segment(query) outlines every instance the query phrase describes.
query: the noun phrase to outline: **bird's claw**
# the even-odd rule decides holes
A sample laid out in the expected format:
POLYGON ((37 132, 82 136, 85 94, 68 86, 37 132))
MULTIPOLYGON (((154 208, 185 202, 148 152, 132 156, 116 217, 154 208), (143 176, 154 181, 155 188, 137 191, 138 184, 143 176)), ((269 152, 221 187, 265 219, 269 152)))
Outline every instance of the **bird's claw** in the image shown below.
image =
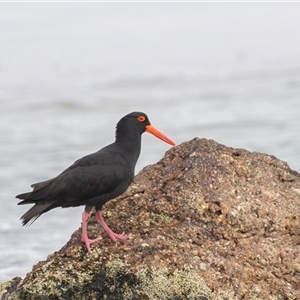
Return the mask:
POLYGON ((91 251, 90 245, 97 242, 103 238, 100 236, 99 237, 95 239, 83 238, 82 237, 82 242, 84 242, 88 250, 88 252, 92 252, 91 251))
POLYGON ((124 233, 126 232, 124 232, 121 234, 117 234, 113 232, 109 232, 111 233, 108 233, 109 237, 114 241, 116 242, 118 240, 125 240, 129 238, 129 236, 124 233))

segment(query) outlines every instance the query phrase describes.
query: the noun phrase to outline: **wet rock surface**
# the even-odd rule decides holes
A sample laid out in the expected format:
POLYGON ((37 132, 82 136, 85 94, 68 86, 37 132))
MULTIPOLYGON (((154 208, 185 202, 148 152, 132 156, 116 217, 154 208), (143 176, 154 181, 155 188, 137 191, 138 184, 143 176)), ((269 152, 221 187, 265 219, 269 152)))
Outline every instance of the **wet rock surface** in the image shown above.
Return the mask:
POLYGON ((91 217, 89 224, 89 232, 91 237, 101 234, 104 238, 92 247, 92 253, 88 253, 84 245, 80 240, 81 230, 75 231, 68 243, 59 251, 49 256, 47 260, 37 263, 23 280, 17 283, 17 288, 11 283, 2 284, 0 299, 176 299, 300 299, 300 175, 289 168, 287 164, 270 155, 230 148, 211 140, 197 138, 170 149, 157 164, 147 166, 136 176, 135 181, 123 195, 107 203, 103 209, 103 214, 109 225, 114 231, 130 233, 130 238, 123 242, 114 242, 107 237, 91 217))

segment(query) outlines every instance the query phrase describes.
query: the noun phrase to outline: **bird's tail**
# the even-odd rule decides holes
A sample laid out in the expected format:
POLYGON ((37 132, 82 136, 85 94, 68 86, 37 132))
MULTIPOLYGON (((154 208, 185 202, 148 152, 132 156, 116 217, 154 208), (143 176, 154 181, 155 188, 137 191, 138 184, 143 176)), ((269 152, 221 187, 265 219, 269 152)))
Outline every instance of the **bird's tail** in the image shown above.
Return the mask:
POLYGON ((29 197, 31 193, 32 192, 28 192, 26 193, 20 194, 15 197, 19 199, 25 199, 17 204, 20 205, 27 204, 34 203, 36 202, 32 200, 27 200, 28 197, 29 199, 29 197))
POLYGON ((18 203, 18 205, 31 204, 36 204, 31 208, 24 214, 23 214, 21 218, 23 226, 32 224, 38 217, 49 210, 54 207, 54 200, 47 198, 49 192, 49 188, 51 189, 52 180, 48 180, 43 182, 32 184, 33 191, 17 195, 16 198, 23 200, 18 203))
MULTIPOLYGON (((54 204, 52 203, 36 203, 34 206, 29 209, 26 213, 21 216, 22 224, 23 226, 28 225, 28 226, 32 224, 37 218, 50 209, 51 209, 50 207, 54 204)), ((20 204, 26 204, 29 202, 25 203, 21 203, 27 200, 25 200, 19 203, 20 204)))
POLYGON ((32 204, 34 203, 35 205, 29 209, 26 213, 21 216, 22 224, 23 226, 28 225, 28 226, 32 224, 35 220, 45 212, 49 210, 53 204, 52 200, 51 202, 48 201, 43 203, 42 201, 34 200, 30 197, 32 193, 33 192, 27 192, 29 193, 24 193, 16 196, 16 198, 21 199, 24 201, 20 201, 17 205, 32 204))

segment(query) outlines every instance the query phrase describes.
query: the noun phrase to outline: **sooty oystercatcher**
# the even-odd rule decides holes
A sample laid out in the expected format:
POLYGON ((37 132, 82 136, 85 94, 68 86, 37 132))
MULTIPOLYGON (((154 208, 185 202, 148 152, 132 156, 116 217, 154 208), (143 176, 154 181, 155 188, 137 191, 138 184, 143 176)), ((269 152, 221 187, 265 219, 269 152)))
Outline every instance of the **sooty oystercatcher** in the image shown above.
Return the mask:
POLYGON ((86 245, 88 251, 91 251, 90 245, 100 240, 101 236, 95 239, 89 239, 87 232, 87 223, 90 212, 95 207, 97 220, 112 240, 124 240, 129 237, 123 233, 118 235, 112 231, 105 222, 101 213, 102 206, 108 201, 124 193, 133 180, 135 166, 140 153, 141 143, 141 136, 145 131, 174 146, 174 142, 150 124, 150 122, 146 114, 141 112, 133 112, 121 118, 116 127, 116 135, 115 142, 90 155, 85 156, 78 160, 56 177, 52 179, 38 183, 32 184, 33 191, 17 195, 16 198, 23 199, 18 205, 29 204, 35 204, 21 218, 23 225, 30 224, 45 212, 57 207, 72 207, 85 205, 85 209, 82 215, 82 240, 86 245))

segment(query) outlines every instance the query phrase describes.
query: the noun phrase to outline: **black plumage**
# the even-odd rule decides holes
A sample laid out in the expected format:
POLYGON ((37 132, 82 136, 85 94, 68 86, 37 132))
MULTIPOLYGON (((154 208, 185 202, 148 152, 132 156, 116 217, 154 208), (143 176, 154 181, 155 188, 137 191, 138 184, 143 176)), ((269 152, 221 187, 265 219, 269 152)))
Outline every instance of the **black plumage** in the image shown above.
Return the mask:
POLYGON ((121 239, 127 239, 126 235, 113 233, 104 221, 101 212, 102 206, 108 201, 124 193, 133 180, 135 166, 140 153, 142 133, 146 131, 151 133, 168 143, 175 146, 174 142, 160 132, 151 125, 147 115, 141 112, 133 112, 123 117, 118 123, 116 129, 116 137, 115 142, 107 146, 96 152, 83 157, 76 161, 59 175, 52 179, 37 183, 32 185, 33 191, 15 196, 24 200, 17 204, 35 204, 21 217, 23 225, 30 224, 45 212, 57 207, 72 207, 85 205, 85 209, 82 215, 82 239, 90 252, 90 245, 100 239, 90 240, 87 235, 87 222, 90 211, 95 207, 97 220, 113 240, 121 239))

